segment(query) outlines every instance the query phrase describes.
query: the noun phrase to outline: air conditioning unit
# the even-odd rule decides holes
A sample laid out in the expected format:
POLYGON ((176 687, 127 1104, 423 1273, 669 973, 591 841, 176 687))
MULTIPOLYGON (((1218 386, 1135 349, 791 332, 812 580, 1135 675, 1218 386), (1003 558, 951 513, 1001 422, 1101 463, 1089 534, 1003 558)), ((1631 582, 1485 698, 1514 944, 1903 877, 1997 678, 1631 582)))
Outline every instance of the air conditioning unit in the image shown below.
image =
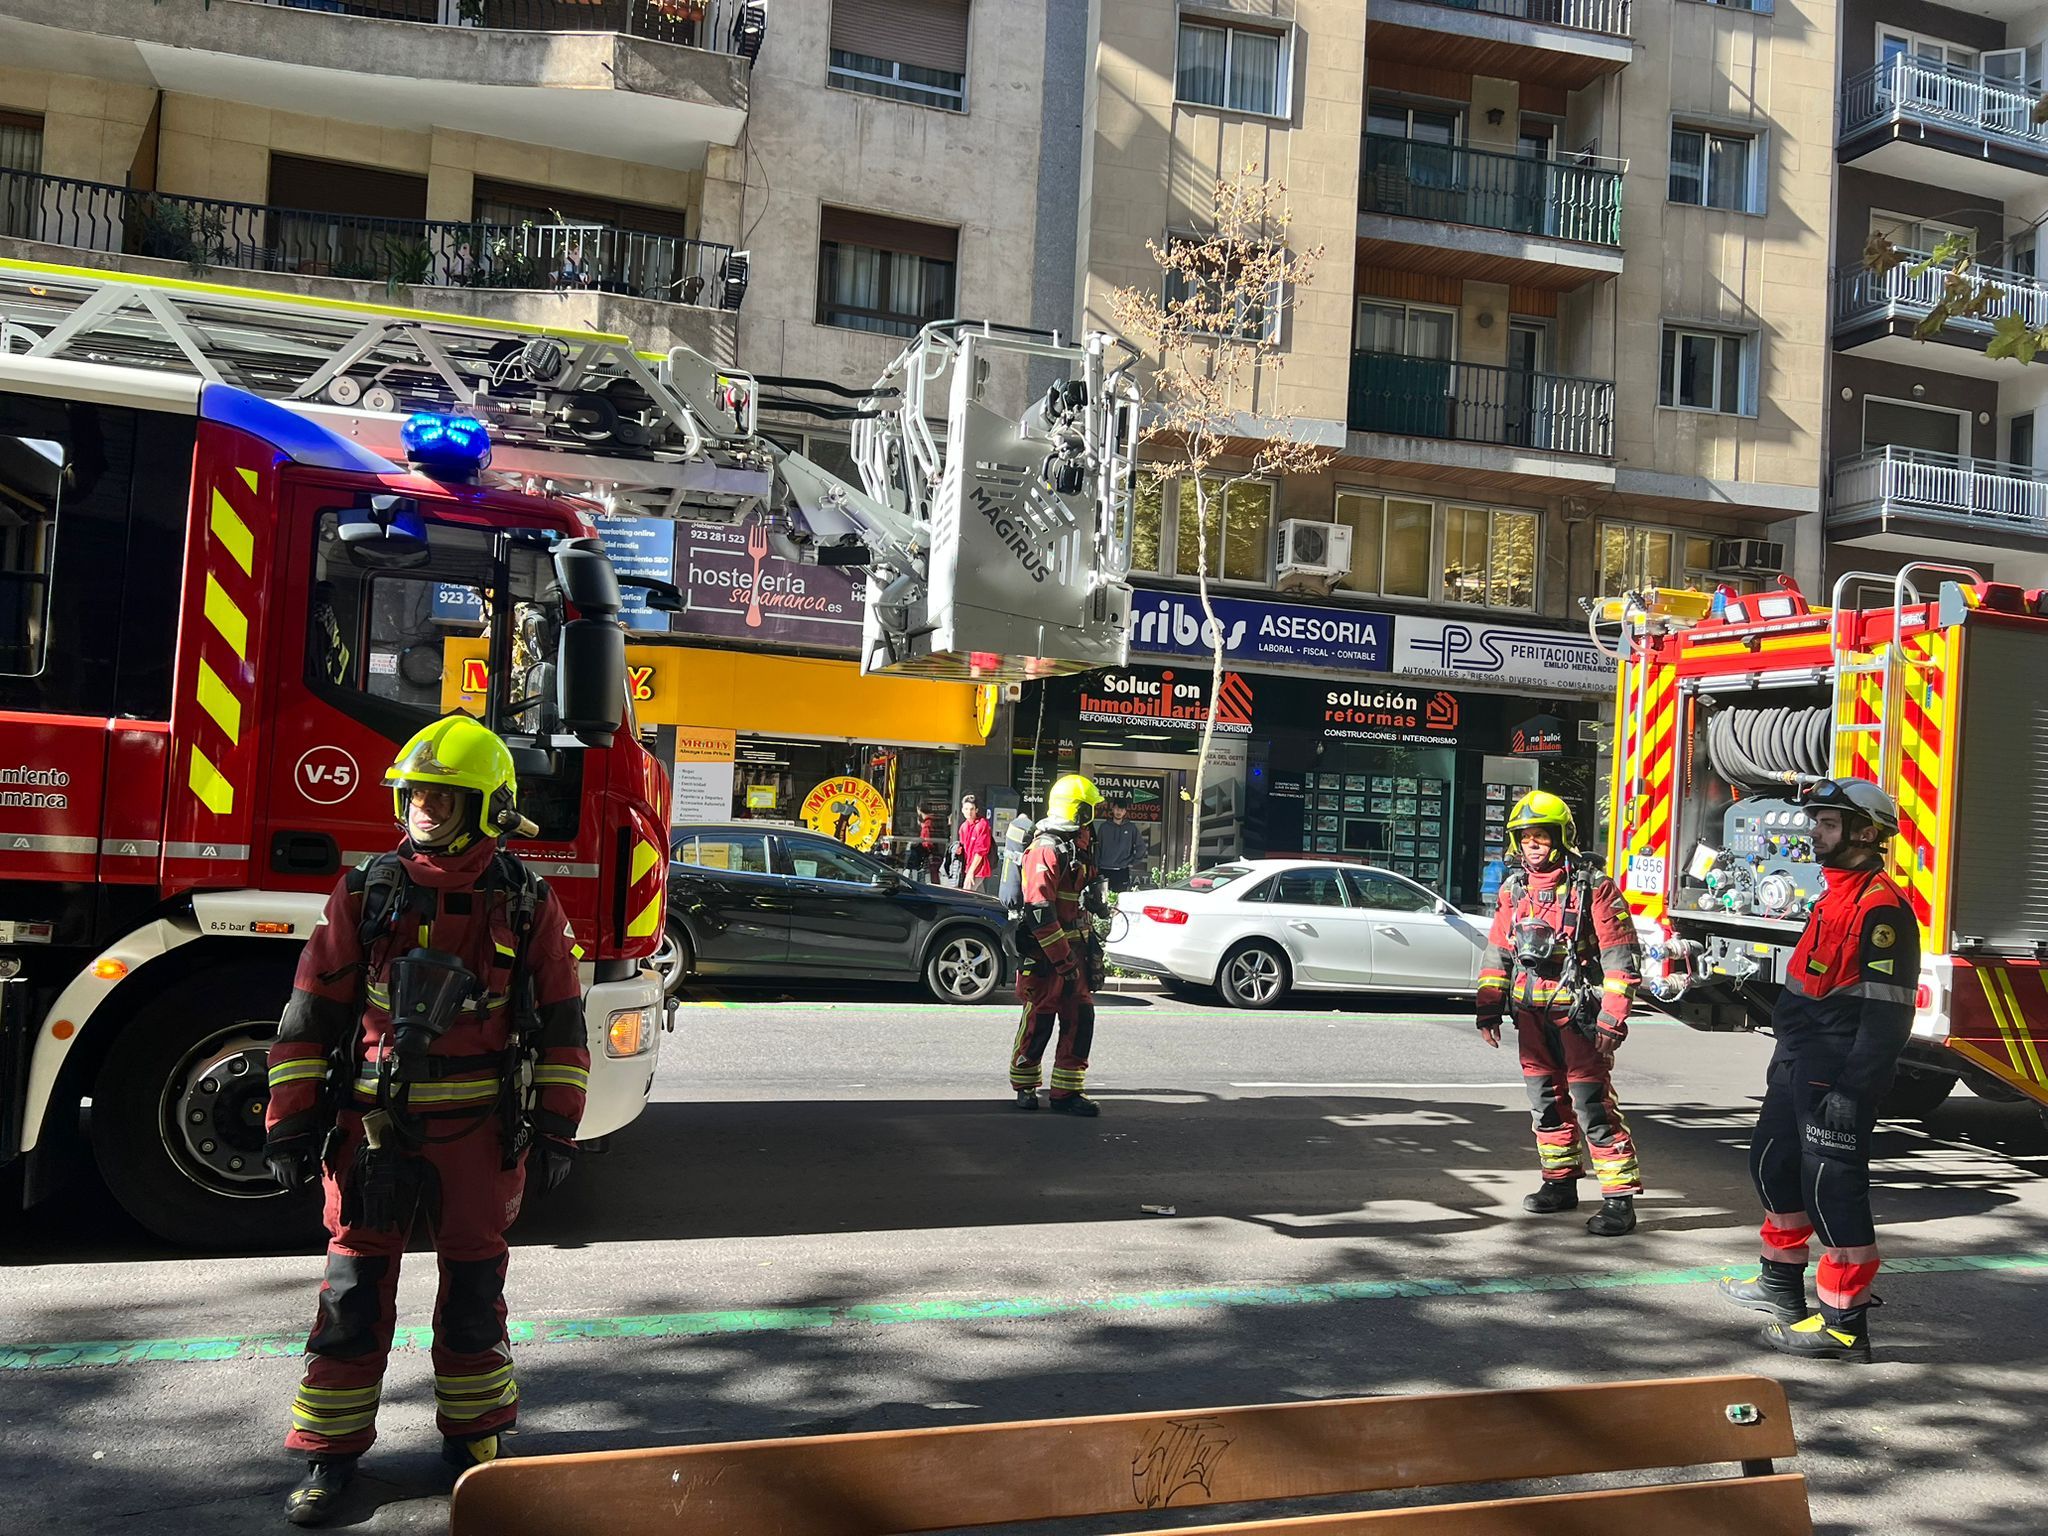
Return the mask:
POLYGON ((1292 578, 1306 578, 1327 582, 1350 572, 1352 530, 1345 524, 1291 519, 1280 522, 1278 576, 1283 587, 1292 578))
POLYGON ((1775 574, 1783 571, 1785 558, 1783 542, 1744 538, 1732 539, 1716 539, 1714 546, 1713 566, 1717 574, 1775 574))

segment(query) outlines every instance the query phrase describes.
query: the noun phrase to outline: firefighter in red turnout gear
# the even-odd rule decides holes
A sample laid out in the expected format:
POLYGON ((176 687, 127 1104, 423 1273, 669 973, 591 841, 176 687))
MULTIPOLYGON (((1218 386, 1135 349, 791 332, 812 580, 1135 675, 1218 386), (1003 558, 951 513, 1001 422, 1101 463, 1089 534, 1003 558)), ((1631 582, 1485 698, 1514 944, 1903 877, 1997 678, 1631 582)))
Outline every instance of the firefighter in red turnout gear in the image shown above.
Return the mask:
POLYGON ((1489 1045, 1498 1046, 1504 1021, 1511 1009, 1534 1123, 1542 1183, 1522 1203, 1538 1215, 1573 1210, 1587 1149, 1602 1188, 1602 1207, 1585 1224, 1594 1236, 1623 1236, 1636 1226, 1633 1199, 1643 1188, 1633 1139, 1613 1094, 1613 1055, 1627 1036, 1627 1019, 1640 976, 1640 950, 1627 907, 1609 876, 1570 851, 1575 826, 1569 808, 1561 798, 1540 790, 1524 795, 1508 817, 1509 854, 1521 864, 1503 883, 1478 985, 1478 1028, 1489 1045))
POLYGON ((1821 780, 1803 795, 1825 886, 1791 959, 1771 1023, 1776 1042, 1750 1153, 1751 1171, 1764 1208, 1760 1270, 1753 1278, 1719 1282, 1724 1296, 1774 1317, 1761 1334, 1765 1343, 1794 1356, 1862 1361, 1871 1359, 1866 1313, 1879 1261, 1869 1194, 1870 1141, 1877 1113, 1911 1029, 1920 967, 1917 920, 1901 890, 1883 870, 1885 843, 1900 830, 1896 804, 1888 794, 1864 780, 1821 780), (1825 1247, 1816 1278, 1818 1310, 1808 1305, 1803 1284, 1810 1240, 1817 1231, 1825 1247))
POLYGON ((512 756, 496 735, 461 715, 437 722, 409 741, 386 779, 407 838, 397 849, 349 872, 334 892, 304 953, 270 1058, 266 1158, 283 1184, 323 1183, 328 1260, 285 1446, 308 1459, 308 1472, 287 1499, 293 1524, 323 1524, 371 1442, 393 1329, 400 1260, 416 1220, 430 1228, 440 1264, 432 1356, 443 1456, 457 1469, 494 1459, 519 1401, 505 1325, 506 1230, 519 1211, 531 1160, 537 1186, 552 1190, 570 1170, 589 1072, 581 991, 568 924, 556 897, 498 843, 508 832, 533 830, 516 813, 512 756))
POLYGON ((1083 1093, 1095 1019, 1094 989, 1102 980, 1102 950, 1089 912, 1099 899, 1089 850, 1093 820, 1102 798, 1091 780, 1068 774, 1054 784, 1048 798, 1048 816, 1039 824, 1022 863, 1022 912, 1017 937, 1020 959, 1017 992, 1023 1009, 1012 1049, 1009 1078, 1018 1109, 1037 1110, 1041 1060, 1057 1026, 1059 1042, 1054 1061, 1048 1102, 1053 1111, 1087 1117, 1099 1115, 1099 1105, 1083 1093))

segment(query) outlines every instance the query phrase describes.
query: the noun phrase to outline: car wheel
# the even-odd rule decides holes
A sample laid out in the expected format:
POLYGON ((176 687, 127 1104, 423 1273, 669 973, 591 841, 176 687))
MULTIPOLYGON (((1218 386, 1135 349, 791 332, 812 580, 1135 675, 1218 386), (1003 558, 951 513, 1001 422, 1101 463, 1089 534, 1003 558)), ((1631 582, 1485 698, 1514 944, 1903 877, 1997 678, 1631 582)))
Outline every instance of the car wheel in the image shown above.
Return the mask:
POLYGON ((984 1001, 995 991, 1003 971, 999 946, 992 935, 974 929, 955 929, 941 935, 926 960, 925 986, 938 1001, 951 1004, 977 1004, 984 1001))
POLYGON ((1891 1088, 1879 1106, 1879 1119, 1917 1121, 1932 1115, 1950 1095, 1958 1080, 1952 1074, 1918 1071, 1902 1066, 1897 1071, 1891 1088))
POLYGON ((674 998, 692 973, 694 958, 687 933, 677 924, 667 924, 662 942, 649 963, 661 979, 665 997, 674 998))
POLYGON ((1274 1006, 1286 993, 1289 981, 1288 965, 1284 954, 1276 947, 1264 941, 1252 941, 1236 947, 1226 955, 1219 969, 1217 981, 1218 991, 1226 1002, 1237 1008, 1258 1009, 1274 1006))

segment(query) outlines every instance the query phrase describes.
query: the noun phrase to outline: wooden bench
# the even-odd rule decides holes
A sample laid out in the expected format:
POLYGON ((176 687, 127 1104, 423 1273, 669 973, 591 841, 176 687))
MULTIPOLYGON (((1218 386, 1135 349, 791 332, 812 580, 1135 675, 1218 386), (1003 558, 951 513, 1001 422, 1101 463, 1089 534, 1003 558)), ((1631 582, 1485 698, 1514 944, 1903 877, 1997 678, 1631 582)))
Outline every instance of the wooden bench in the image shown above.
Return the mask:
POLYGON ((454 1493, 452 1536, 872 1536, 1298 1498, 1738 1464, 1739 1474, 1560 1493, 1540 1490, 1482 1501, 1183 1528, 1180 1532, 1394 1536, 1608 1535, 1628 1529, 1670 1536, 1811 1536, 1805 1478, 1776 1472, 1772 1463, 1797 1451, 1784 1389, 1769 1378, 1738 1376, 1368 1398, 865 1433, 508 1459, 465 1472, 454 1493))

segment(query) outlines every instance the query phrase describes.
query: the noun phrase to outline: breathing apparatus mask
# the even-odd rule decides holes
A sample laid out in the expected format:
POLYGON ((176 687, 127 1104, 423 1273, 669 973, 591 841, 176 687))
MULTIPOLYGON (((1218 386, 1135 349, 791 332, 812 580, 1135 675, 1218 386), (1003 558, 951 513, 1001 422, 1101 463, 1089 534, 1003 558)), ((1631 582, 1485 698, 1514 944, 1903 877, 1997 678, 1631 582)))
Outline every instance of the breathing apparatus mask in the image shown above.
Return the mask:
POLYGON ((1556 928, 1540 916, 1531 915, 1518 920, 1513 929, 1514 952, 1517 963, 1525 967, 1538 966, 1551 959, 1558 951, 1561 937, 1556 928))
POLYGON ((395 1051, 401 1081, 416 1082, 424 1079, 424 1060, 477 988, 477 979, 454 954, 417 947, 390 965, 391 1011, 395 1051))

